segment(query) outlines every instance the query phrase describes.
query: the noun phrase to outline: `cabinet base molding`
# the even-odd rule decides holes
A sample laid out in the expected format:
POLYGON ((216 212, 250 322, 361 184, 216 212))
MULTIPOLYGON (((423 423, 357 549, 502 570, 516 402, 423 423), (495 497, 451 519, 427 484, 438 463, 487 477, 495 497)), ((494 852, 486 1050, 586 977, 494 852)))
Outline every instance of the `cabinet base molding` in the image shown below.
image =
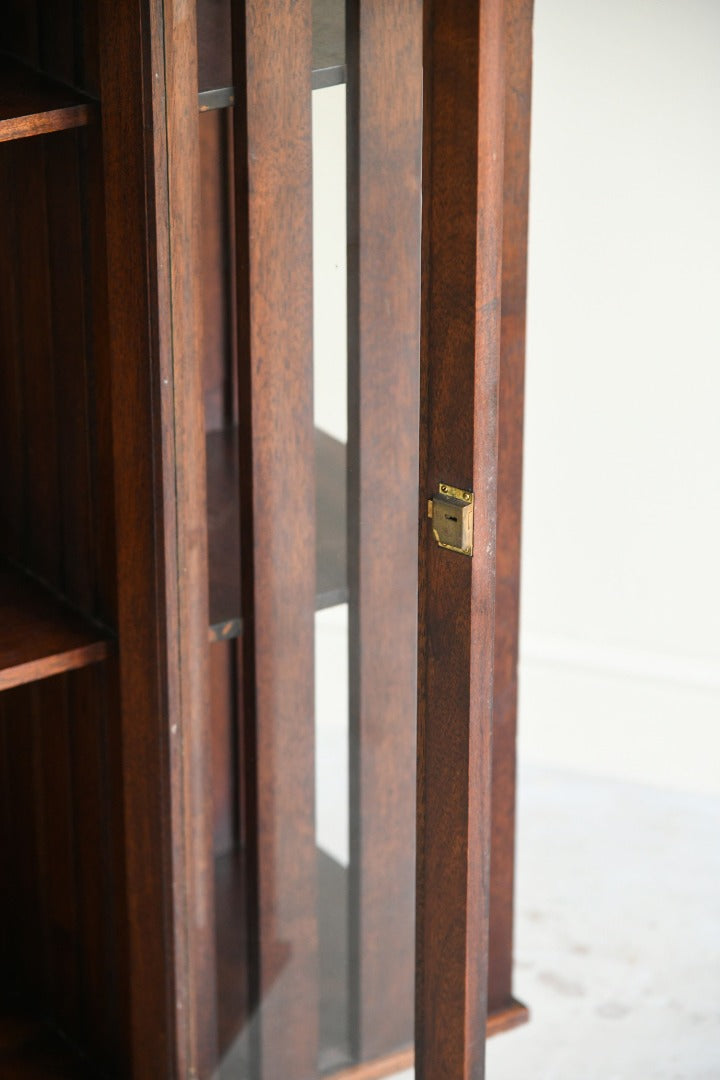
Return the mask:
MULTIPOLYGON (((332 1074, 332 1080, 378 1080, 412 1068, 414 1064, 414 1051, 411 1047, 371 1061, 352 1066, 332 1074)), ((507 1005, 490 1013, 487 1023, 487 1036, 490 1037, 520 1026, 530 1020, 528 1007, 512 998, 507 1005)))

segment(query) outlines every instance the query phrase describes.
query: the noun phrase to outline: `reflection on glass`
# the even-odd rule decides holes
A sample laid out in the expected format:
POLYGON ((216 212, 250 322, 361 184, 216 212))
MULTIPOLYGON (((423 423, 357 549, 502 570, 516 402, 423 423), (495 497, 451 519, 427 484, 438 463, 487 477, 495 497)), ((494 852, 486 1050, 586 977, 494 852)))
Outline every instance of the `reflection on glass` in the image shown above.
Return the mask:
POLYGON ((346 503, 347 429, 346 114, 346 87, 339 85, 313 92, 314 334, 314 418, 316 434, 318 562, 317 569, 318 610, 315 620, 316 835, 318 848, 318 943, 320 976, 319 997, 319 1065, 325 1071, 344 1065, 350 1058, 348 1031, 348 973, 349 757, 349 706, 346 503))
MULTIPOLYGON (((405 5, 376 6, 364 86, 377 85, 359 119, 358 4, 348 4, 348 56, 345 64, 345 4, 340 0, 315 0, 312 114, 313 222, 313 431, 316 485, 316 559, 294 575, 293 622, 283 619, 285 594, 257 599, 274 679, 243 681, 243 644, 249 608, 241 603, 238 567, 239 458, 247 449, 238 433, 238 399, 247 357, 234 355, 235 291, 227 266, 237 266, 227 180, 233 157, 230 118, 220 112, 202 114, 206 353, 205 362, 212 626, 211 658, 220 1073, 224 1080, 307 1080, 395 1054, 411 1045, 413 991, 416 533, 419 349, 420 109, 420 10, 408 52, 405 5), (314 626, 314 720, 308 707, 309 683, 304 677, 309 634, 295 655, 288 628, 307 624, 314 626), (383 102, 396 77, 401 121, 391 119, 383 102), (264 712, 243 716, 243 703, 262 685, 264 712), (292 675, 283 681, 283 641, 292 675), (409 97, 404 80, 414 70, 409 97), (295 678, 304 692, 295 700, 295 678)), ((275 449, 266 437, 259 447, 267 462, 275 449)), ((282 347, 274 355, 273 375, 282 371, 282 347)), ((274 537, 264 520, 265 555, 274 537)), ((310 501, 306 474, 297 490, 310 501)), ((281 452, 291 458, 292 431, 281 452)), ((302 428, 297 443, 305 448, 309 432, 302 428)), ((199 0, 212 15, 215 0, 199 0)))

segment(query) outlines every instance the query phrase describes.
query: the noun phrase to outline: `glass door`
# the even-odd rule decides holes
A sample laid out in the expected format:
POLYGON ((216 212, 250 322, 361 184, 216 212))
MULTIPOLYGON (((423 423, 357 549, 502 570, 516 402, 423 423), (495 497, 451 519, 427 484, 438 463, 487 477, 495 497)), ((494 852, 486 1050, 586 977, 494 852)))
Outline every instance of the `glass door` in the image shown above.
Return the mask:
POLYGON ((225 1075, 290 1079, 337 1073, 363 1062, 410 1065, 413 1043, 415 766, 417 642, 417 509, 420 304, 422 9, 419 3, 371 7, 326 0, 274 9, 258 4, 230 6, 198 0, 198 20, 203 191, 205 395, 207 433, 216 917, 219 1051, 225 1075))
MULTIPOLYGON (((203 351, 207 461, 217 1029, 220 1075, 245 1080, 381 1077, 413 1066, 417 1017, 420 1076, 468 1077, 428 1057, 428 1042, 445 1052, 437 1017, 462 1016, 452 1047, 463 1046, 486 1022, 491 700, 502 176, 502 5, 494 2, 475 12, 413 0, 303 0, 274 6, 260 0, 198 0, 204 330, 203 351), (457 524, 453 499, 459 491, 475 509, 475 524, 462 505, 463 545, 447 543, 438 512, 457 524), (472 1011, 463 997, 471 947, 477 950, 472 1011), (416 872, 416 830, 422 855, 416 872)), ((490 996, 498 1030, 521 1017, 509 990, 512 872, 504 871, 493 901, 502 941, 490 996)), ((502 798, 504 836, 515 752, 510 738, 502 798)))

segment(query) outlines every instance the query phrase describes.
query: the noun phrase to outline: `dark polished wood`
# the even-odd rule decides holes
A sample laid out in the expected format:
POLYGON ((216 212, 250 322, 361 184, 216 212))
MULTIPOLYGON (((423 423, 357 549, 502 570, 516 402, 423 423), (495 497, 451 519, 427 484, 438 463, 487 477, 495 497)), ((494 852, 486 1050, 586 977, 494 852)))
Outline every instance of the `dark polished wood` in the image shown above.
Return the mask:
MULTIPOLYGON (((0 250, 0 556, 10 569, 0 577, 0 989, 13 1006, 0 1012, 0 1076, 212 1077, 221 1054, 237 1052, 255 1080, 315 1080, 319 1074, 369 1079, 412 1064, 413 646, 416 457, 420 80, 420 0, 353 0, 345 27, 345 4, 334 0, 238 0, 232 33, 229 0, 10 0, 0 39, 0 250), (347 79, 349 62, 350 438, 348 447, 312 428, 310 90, 347 79), (352 596, 352 867, 349 871, 316 849, 314 823, 313 612, 352 596), (392 506, 392 530, 377 506, 392 506)), ((480 492, 491 468, 483 411, 492 398, 488 341, 496 297, 489 285, 493 239, 477 235, 489 171, 478 170, 477 134, 487 137, 495 102, 476 14, 438 1, 432 17, 427 84, 444 87, 427 114, 438 157, 426 191, 432 245, 426 246, 426 392, 431 417, 421 503, 446 467, 480 492), (475 424, 466 419, 474 386, 479 387, 475 424)), ((433 548, 425 580, 428 702, 449 704, 448 724, 424 745, 428 821, 422 894, 420 1071, 433 1054, 479 1033, 469 1021, 483 1010, 475 960, 484 964, 483 857, 467 837, 471 817, 486 825, 486 710, 489 559, 468 570, 471 601, 433 548), (465 875, 445 859, 460 848, 465 875), (464 994, 464 1028, 453 1011, 464 994)), ((507 7, 510 68, 507 139, 519 156, 505 170, 506 295, 503 299, 499 475, 506 486, 507 620, 498 594, 496 709, 509 717, 495 746, 494 824, 488 1034, 527 1015, 510 997, 514 671, 516 625, 518 468, 527 140, 525 7, 507 7)), ((479 512, 483 547, 491 525, 479 512)))
POLYGON ((10 57, 0 54, 0 142, 18 139, 85 126, 95 121, 98 113, 97 104, 78 92, 55 81, 10 57))
POLYGON ((487 1004, 488 936, 497 454, 497 392, 499 371, 503 153, 503 3, 492 0, 470 5, 461 0, 426 3, 423 240, 423 310, 421 416, 418 719, 418 813, 416 1071, 419 1080, 483 1080, 487 1004), (434 541, 427 519, 427 500, 442 482, 475 492, 473 557, 441 549, 434 541))
POLYGON ((174 889, 174 948, 178 981, 174 995, 178 1015, 178 1072, 211 1077, 217 1064, 215 939, 212 926, 214 874, 213 815, 209 793, 212 776, 210 734, 207 629, 209 620, 205 450, 202 372, 197 362, 203 334, 199 276, 201 243, 199 122, 194 92, 198 86, 196 0, 162 0, 165 88, 156 101, 165 118, 165 130, 156 128, 156 150, 167 153, 168 216, 158 216, 159 263, 169 260, 168 294, 160 311, 169 331, 172 394, 162 395, 164 429, 174 431, 163 491, 173 513, 166 540, 166 569, 171 570, 169 625, 176 632, 169 655, 169 670, 178 669, 177 701, 170 700, 170 760, 173 790, 173 865, 181 886, 174 889))
POLYGON ((385 4, 356 0, 348 5, 348 525, 350 704, 350 1031, 354 1060, 374 1059, 413 1042, 415 823, 414 819, 417 586, 417 489, 420 327, 420 257, 422 121, 422 4, 416 0, 385 4))
POLYGON ((125 720, 122 725, 124 830, 127 840, 123 867, 127 882, 127 971, 132 984, 126 1038, 134 1072, 141 1077, 171 1077, 176 1060, 173 999, 174 967, 171 947, 172 901, 164 869, 169 863, 166 837, 171 815, 165 794, 169 787, 166 681, 167 671, 162 523, 157 521, 154 460, 160 441, 160 419, 157 414, 158 342, 148 335, 157 301, 157 285, 149 268, 156 262, 146 231, 147 216, 153 214, 154 185, 148 189, 146 177, 154 175, 153 157, 146 161, 145 126, 153 126, 149 46, 158 49, 156 24, 154 38, 144 43, 140 36, 139 12, 129 5, 102 4, 100 13, 100 56, 107 239, 110 357, 113 373, 113 428, 118 560, 118 627, 120 639, 120 684, 125 720), (149 349, 155 363, 147 363, 149 349))
POLYGON ((498 433, 498 495, 496 607, 494 682, 491 874, 489 971, 489 1008, 498 1010, 512 1000, 516 778, 515 773, 517 719, 520 561, 528 211, 533 0, 505 0, 505 130, 503 218, 503 252, 498 433))
POLYGON ((254 1074, 266 1079, 307 1080, 315 1075, 318 1055, 318 985, 314 789, 314 624, 315 590, 314 449, 312 402, 312 321, 311 6, 309 0, 282 0, 269 19, 263 0, 236 1, 233 6, 234 75, 238 96, 234 114, 237 297, 243 608, 244 612, 243 657, 248 855, 250 1006, 257 1015, 251 1048, 254 1074), (274 981, 279 955, 289 955, 281 977, 274 981))
POLYGON ((214 940, 212 932, 212 806, 205 795, 209 773, 209 739, 204 736, 207 713, 207 596, 202 399, 198 364, 199 300, 197 288, 199 165, 194 4, 143 0, 137 6, 102 4, 100 28, 110 333, 114 399, 115 490, 118 557, 118 620, 122 708, 131 1045, 134 1077, 209 1074, 214 1066, 214 940))

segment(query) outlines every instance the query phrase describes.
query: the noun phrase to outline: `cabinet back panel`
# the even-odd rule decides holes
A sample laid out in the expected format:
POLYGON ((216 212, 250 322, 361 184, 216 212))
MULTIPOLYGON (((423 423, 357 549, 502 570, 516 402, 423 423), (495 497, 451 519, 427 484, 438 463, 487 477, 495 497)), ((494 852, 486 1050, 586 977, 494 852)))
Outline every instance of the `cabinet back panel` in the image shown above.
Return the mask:
POLYGON ((8 0, 0 32, 0 51, 8 52, 28 64, 65 83, 93 92, 97 88, 96 58, 96 4, 89 0, 8 0))
POLYGON ((0 991, 21 997, 50 1017, 98 1062, 118 1060, 123 1042, 122 997, 116 989, 122 968, 121 915, 119 904, 119 809, 112 756, 114 676, 111 662, 11 690, 0 695, 0 836, 2 844, 0 991))
POLYGON ((9 557, 65 595, 72 604, 88 614, 111 620, 112 598, 107 582, 112 576, 112 468, 103 432, 107 424, 109 381, 96 340, 95 322, 102 312, 102 293, 90 297, 90 286, 102 277, 94 229, 89 226, 86 192, 92 159, 85 134, 65 132, 3 145, 0 149, 0 198, 7 211, 0 229, 0 280, 4 300, 0 309, 0 420, 0 447, 5 465, 0 501, 0 554, 9 557))

